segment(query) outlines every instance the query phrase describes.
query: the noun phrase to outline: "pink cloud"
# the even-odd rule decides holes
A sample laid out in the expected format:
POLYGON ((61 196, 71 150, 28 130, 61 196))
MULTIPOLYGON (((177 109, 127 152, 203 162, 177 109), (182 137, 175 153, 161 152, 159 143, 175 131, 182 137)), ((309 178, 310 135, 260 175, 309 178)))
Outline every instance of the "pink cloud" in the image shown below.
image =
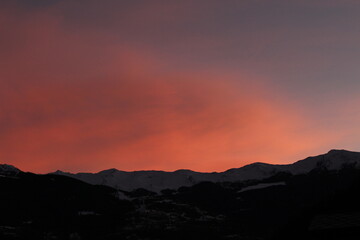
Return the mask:
POLYGON ((309 130, 309 121, 290 104, 276 100, 272 96, 278 94, 261 79, 243 73, 231 74, 225 69, 202 71, 167 68, 170 63, 148 46, 133 45, 127 41, 115 41, 113 34, 86 29, 75 30, 67 25, 54 9, 28 14, 9 9, 0 21, 0 27, 7 32, 0 49, 5 51, 0 58, 3 69, 0 74, 1 81, 0 94, 0 160, 30 171, 45 172, 57 169, 76 171, 94 171, 112 167, 126 170, 147 169, 173 170, 183 168, 204 171, 224 170, 233 167, 238 167, 254 161, 279 162, 292 161, 306 153, 322 147, 334 138, 325 134, 316 135, 309 130))

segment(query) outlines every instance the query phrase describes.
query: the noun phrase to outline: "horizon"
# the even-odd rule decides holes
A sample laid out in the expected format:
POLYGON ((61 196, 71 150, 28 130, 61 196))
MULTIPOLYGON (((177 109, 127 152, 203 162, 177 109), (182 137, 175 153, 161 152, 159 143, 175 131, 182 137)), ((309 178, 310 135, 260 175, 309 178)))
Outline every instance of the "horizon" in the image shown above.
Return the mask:
POLYGON ((134 171, 141 169, 177 170, 186 169, 202 172, 220 171, 257 162, 284 164, 336 148, 360 150, 360 96, 360 69, 357 65, 360 61, 360 2, 351 0, 255 1, 181 0, 171 1, 161 0, 147 1, 51 0, 47 1, 3 0, 0 4, 0 30, 2 37, 0 44, 0 160, 28 171, 48 172, 60 169, 71 172, 91 172, 112 168, 134 171))
MULTIPOLYGON (((96 170, 92 172, 81 171, 77 172, 71 172, 59 169, 53 170, 55 171, 45 172, 39 172, 35 171, 31 173, 40 174, 49 174, 59 172, 69 174, 77 174, 88 173, 95 174, 106 171, 113 170, 122 172, 126 172, 130 173, 135 172, 160 172, 173 173, 179 171, 189 171, 199 173, 221 173, 234 169, 239 169, 250 165, 257 164, 263 164, 279 166, 280 165, 291 165, 300 161, 301 161, 305 160, 309 158, 323 156, 335 151, 336 152, 341 152, 360 153, 360 151, 356 151, 344 149, 330 149, 330 150, 324 153, 319 154, 315 155, 311 155, 298 160, 293 161, 286 164, 269 163, 265 162, 254 162, 238 167, 234 167, 223 170, 215 171, 203 172, 205 171, 197 171, 192 169, 178 168, 180 169, 168 170, 145 169, 135 170, 126 170, 114 168, 104 169, 100 170, 96 170)), ((4 165, 12 167, 14 167, 19 170, 25 172, 31 172, 29 171, 25 171, 19 167, 5 163, 0 163, 0 165, 4 165)))

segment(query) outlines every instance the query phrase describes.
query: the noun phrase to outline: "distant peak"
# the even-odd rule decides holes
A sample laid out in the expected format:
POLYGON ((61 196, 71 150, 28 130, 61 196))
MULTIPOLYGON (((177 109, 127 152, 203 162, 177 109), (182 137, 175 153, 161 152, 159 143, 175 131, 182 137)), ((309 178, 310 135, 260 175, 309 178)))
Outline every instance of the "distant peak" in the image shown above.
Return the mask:
POLYGON ((256 163, 253 163, 243 166, 243 168, 259 168, 273 166, 273 164, 258 162, 254 162, 256 163))
POLYGON ((0 170, 5 171, 15 171, 19 172, 20 170, 17 168, 11 165, 5 164, 0 164, 0 170))
POLYGON ((344 153, 351 154, 360 154, 359 152, 350 151, 343 149, 334 149, 330 150, 327 154, 333 155, 334 154, 340 154, 344 153))
POLYGON ((180 169, 173 172, 180 173, 193 173, 194 171, 187 169, 180 169))
POLYGON ((272 165, 272 164, 260 162, 255 162, 248 165, 255 166, 265 166, 272 165))
POLYGON ((327 153, 331 153, 342 152, 350 152, 344 149, 332 149, 327 153))
POLYGON ((104 170, 97 173, 107 174, 110 174, 116 172, 121 172, 119 170, 115 168, 111 168, 111 169, 104 170))
POLYGON ((22 172, 19 169, 11 165, 5 164, 0 164, 0 174, 8 176, 12 175, 10 176, 16 175, 20 172, 22 172))

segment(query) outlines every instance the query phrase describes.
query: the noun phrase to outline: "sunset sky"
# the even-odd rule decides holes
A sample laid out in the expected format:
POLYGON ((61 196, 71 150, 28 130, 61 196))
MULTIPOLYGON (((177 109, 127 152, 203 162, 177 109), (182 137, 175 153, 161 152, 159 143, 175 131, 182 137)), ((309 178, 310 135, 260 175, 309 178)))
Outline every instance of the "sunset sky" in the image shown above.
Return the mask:
POLYGON ((59 169, 74 172, 93 172, 111 168, 126 170, 163 170, 190 169, 198 171, 221 171, 255 162, 288 163, 335 149, 360 150, 360 0, 120 0, 0 0, 0 162, 14 165, 22 170, 44 173, 59 169))

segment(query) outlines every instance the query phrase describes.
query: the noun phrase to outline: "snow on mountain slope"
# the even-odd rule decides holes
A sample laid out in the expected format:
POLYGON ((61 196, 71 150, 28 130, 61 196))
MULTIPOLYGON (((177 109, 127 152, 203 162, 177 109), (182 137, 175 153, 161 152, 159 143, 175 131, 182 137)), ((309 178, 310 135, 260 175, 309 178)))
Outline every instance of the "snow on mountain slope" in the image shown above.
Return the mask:
POLYGON ((279 172, 287 172, 288 170, 288 165, 275 165, 263 163, 252 163, 254 164, 247 165, 243 167, 235 169, 231 169, 224 172, 223 175, 222 179, 225 181, 229 181, 231 182, 236 181, 240 181, 254 179, 264 179, 272 176, 279 172))
POLYGON ((74 174, 62 172, 58 171, 54 173, 64 175, 71 177, 74 177, 85 182, 93 184, 106 185, 119 189, 128 191, 133 190, 138 188, 142 188, 158 192, 164 189, 168 188, 173 189, 178 188, 182 186, 190 186, 203 181, 213 181, 214 179, 211 174, 207 173, 203 173, 178 171, 173 172, 155 171, 140 171, 130 172, 120 171, 115 169, 112 169, 93 174, 94 173, 82 173, 74 174))
POLYGON ((244 188, 237 192, 239 192, 239 193, 252 190, 264 189, 265 188, 277 186, 283 186, 287 184, 284 182, 276 182, 274 183, 262 183, 250 186, 244 188))
POLYGON ((288 165, 275 165, 263 163, 255 163, 239 168, 228 170, 224 172, 204 173, 196 172, 188 170, 178 170, 174 172, 154 171, 143 171, 127 172, 114 169, 105 170, 97 173, 79 173, 75 174, 58 171, 54 173, 76 178, 91 184, 107 185, 118 189, 130 191, 139 188, 143 188, 152 191, 158 192, 164 189, 176 189, 182 186, 190 186, 203 181, 220 182, 230 182, 248 180, 254 179, 259 180, 273 176, 277 173, 282 172, 288 172, 292 174, 304 174, 318 168, 333 170, 338 170, 345 166, 352 166, 360 168, 360 153, 341 150, 332 150, 326 154, 308 158, 288 165))
POLYGON ((360 169, 360 152, 352 152, 344 150, 332 150, 325 154, 313 157, 309 157, 303 160, 294 163, 288 166, 289 171, 293 174, 302 174, 307 173, 314 169, 319 168, 330 170, 338 170, 346 166, 352 166, 360 169))

